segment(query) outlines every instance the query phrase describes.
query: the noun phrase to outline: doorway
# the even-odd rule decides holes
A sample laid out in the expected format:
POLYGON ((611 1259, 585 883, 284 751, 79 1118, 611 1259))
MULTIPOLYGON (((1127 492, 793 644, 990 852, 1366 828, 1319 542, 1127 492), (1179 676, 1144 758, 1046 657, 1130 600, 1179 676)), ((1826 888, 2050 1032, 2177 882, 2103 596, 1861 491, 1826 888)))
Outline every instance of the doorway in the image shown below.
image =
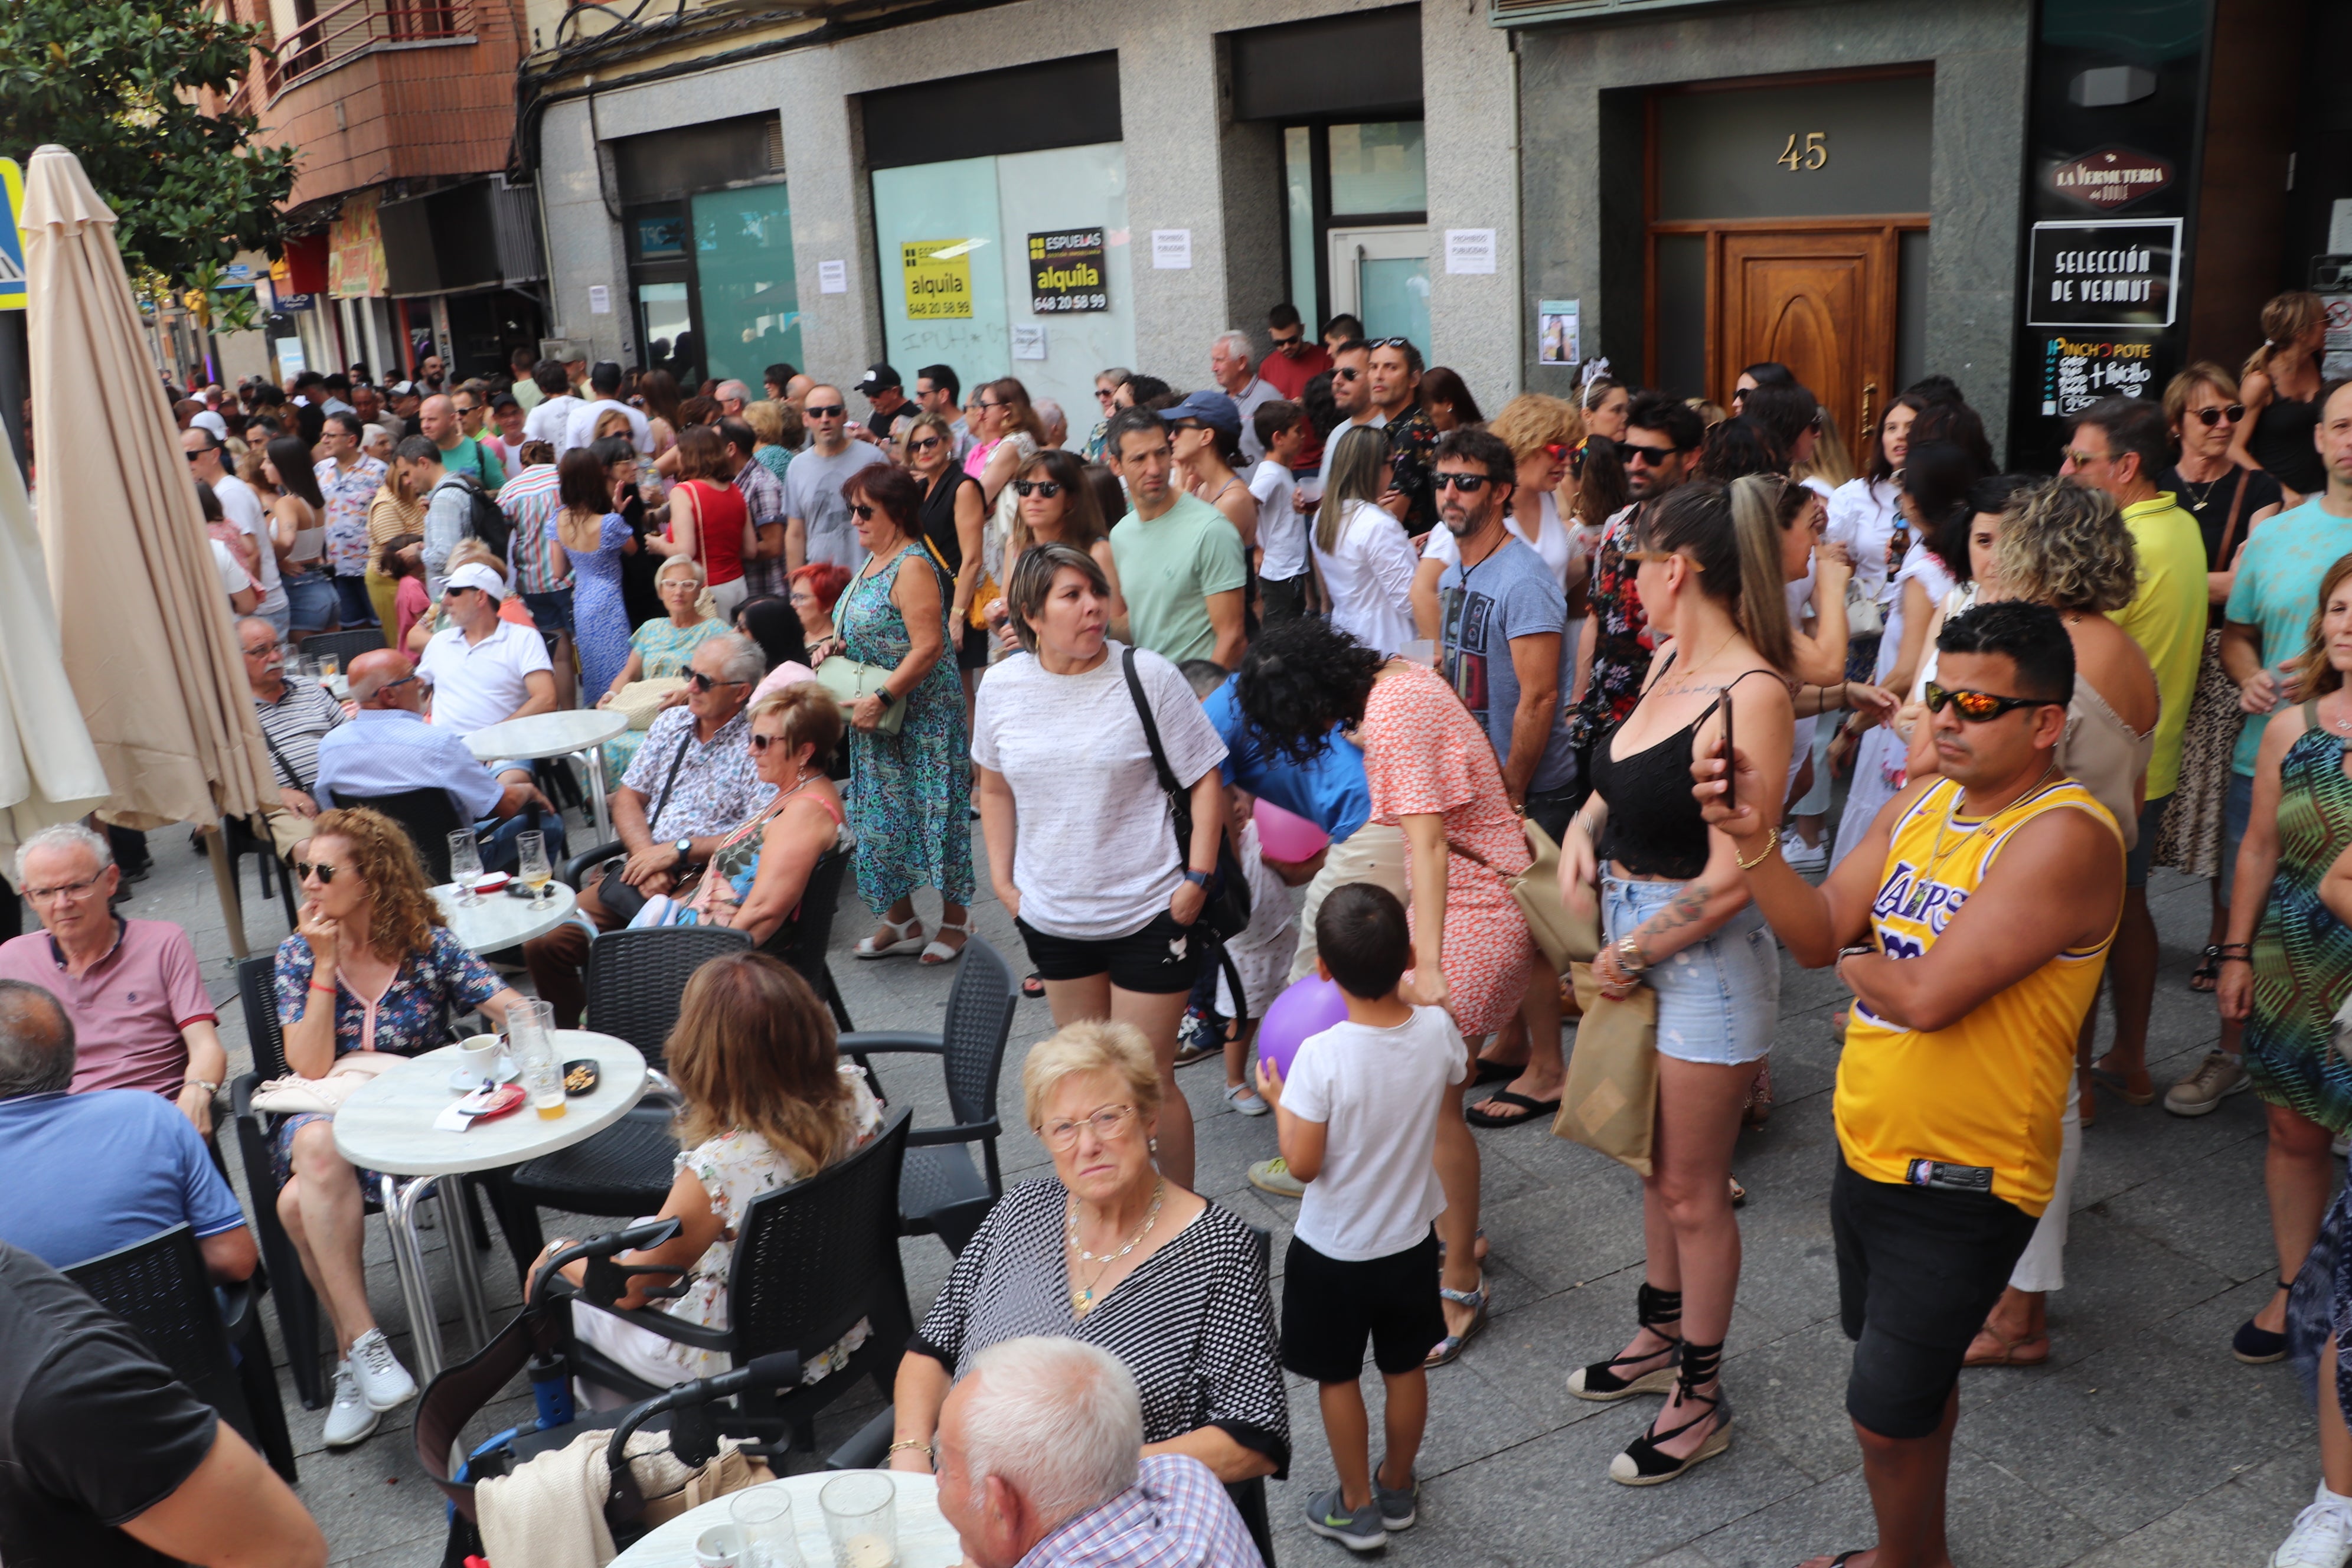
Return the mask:
POLYGON ((1732 387, 1743 366, 1763 361, 1784 363, 1856 440, 1866 440, 1895 384, 1900 231, 1895 225, 1851 225, 1818 222, 1798 227, 1718 230, 1709 244, 1717 257, 1710 285, 1710 393, 1727 406, 1732 387))
POLYGON ((1417 225, 1330 229, 1328 237, 1328 275, 1331 284, 1332 313, 1354 313, 1363 323, 1367 340, 1402 335, 1426 352, 1429 342, 1429 229, 1417 225))

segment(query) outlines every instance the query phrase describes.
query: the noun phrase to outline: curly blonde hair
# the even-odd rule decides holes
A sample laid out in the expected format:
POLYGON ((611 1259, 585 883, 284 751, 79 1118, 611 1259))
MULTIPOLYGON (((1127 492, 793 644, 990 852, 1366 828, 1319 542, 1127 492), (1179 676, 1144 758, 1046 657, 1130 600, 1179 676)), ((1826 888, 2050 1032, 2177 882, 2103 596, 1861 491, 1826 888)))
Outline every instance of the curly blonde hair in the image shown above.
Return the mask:
POLYGON ((1487 429, 1508 446, 1516 458, 1522 458, 1549 444, 1574 447, 1585 436, 1584 421, 1574 405, 1567 400, 1540 394, 1522 394, 1509 400, 1487 425, 1487 429))
POLYGON ((2135 541, 2112 497, 2063 479, 2048 479, 2018 490, 2006 510, 1997 548, 1998 574, 2004 596, 2042 604, 2063 612, 2112 613, 2131 604, 2137 591, 2137 554, 2135 541))
POLYGON ((366 889, 370 909, 370 944, 377 956, 391 962, 428 951, 433 929, 447 923, 430 893, 426 875, 407 831, 388 816, 367 807, 348 807, 322 811, 313 823, 311 838, 340 837, 349 847, 348 860, 337 869, 356 878, 366 889))

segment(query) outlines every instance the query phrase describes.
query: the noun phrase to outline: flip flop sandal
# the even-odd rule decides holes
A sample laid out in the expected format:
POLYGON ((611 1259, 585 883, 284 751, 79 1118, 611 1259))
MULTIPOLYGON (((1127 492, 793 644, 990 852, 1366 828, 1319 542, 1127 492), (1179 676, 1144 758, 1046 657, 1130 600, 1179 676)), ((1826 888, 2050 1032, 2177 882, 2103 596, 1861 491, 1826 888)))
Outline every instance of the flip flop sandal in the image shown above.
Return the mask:
POLYGON ((1476 1058, 1475 1073, 1471 1082, 1473 1088, 1498 1081, 1507 1082, 1514 1080, 1526 1070, 1526 1063, 1500 1063, 1481 1057, 1476 1058))
POLYGON ((1021 994, 1027 999, 1042 999, 1045 994, 1045 987, 1042 975, 1035 972, 1031 972, 1022 981, 1020 986, 1021 994))
POLYGON ((1733 1176, 1727 1179, 1731 1205, 1736 1209, 1743 1207, 1748 1199, 1748 1194, 1747 1189, 1733 1176))
POLYGON ((2200 950, 2199 962, 2192 970, 2188 983, 2189 991, 2201 994, 2211 994, 2217 989, 2220 964, 2222 950, 2219 944, 2206 946, 2200 950))
POLYGON ((1441 1287, 1439 1292, 1443 1300, 1473 1309, 1475 1314, 1469 1326, 1461 1334, 1446 1333, 1430 1351, 1424 1360, 1424 1370, 1442 1366, 1459 1357, 1469 1342, 1480 1332, 1487 1323, 1489 1297, 1482 1277, 1479 1287, 1468 1291, 1459 1291, 1441 1287))
POLYGON ((2135 1107, 2144 1107, 2152 1103, 2156 1097, 2154 1089, 2135 1093, 2127 1088, 2126 1081, 2121 1074, 2095 1065, 2091 1069, 2091 1077, 2095 1084, 2114 1094, 2127 1105, 2135 1107))
POLYGON ((1506 1089, 1491 1095, 1486 1103, 1499 1103, 1521 1109, 1521 1114, 1499 1115, 1473 1107, 1465 1109, 1465 1120, 1472 1126, 1486 1129, 1514 1127, 1556 1115, 1561 1105, 1559 1099, 1539 1101, 1506 1089))
POLYGON ((1988 1356, 1979 1356, 1971 1352, 1964 1357, 1963 1367, 2029 1367, 2045 1364, 2049 1359, 2050 1346, 2046 1334, 2037 1339, 2013 1339, 1988 1323, 1980 1328, 1979 1334, 1992 1339, 1999 1347, 1997 1353, 1988 1356), (2020 1347, 2037 1342, 2042 1346, 2040 1355, 2020 1355, 2020 1347))

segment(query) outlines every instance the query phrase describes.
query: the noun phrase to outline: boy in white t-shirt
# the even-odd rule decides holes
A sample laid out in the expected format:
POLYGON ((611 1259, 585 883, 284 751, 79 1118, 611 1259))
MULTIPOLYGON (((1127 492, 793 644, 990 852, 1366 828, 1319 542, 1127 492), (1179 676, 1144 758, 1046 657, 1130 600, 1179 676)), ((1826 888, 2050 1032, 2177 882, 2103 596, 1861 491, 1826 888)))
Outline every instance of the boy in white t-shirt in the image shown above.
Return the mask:
POLYGON ((1258 1087, 1276 1107, 1281 1154, 1306 1189, 1286 1258, 1281 1337, 1283 1367, 1318 1383, 1320 1410, 1340 1485, 1309 1500, 1308 1529, 1360 1552, 1374 1551, 1417 1517, 1414 1462, 1428 1415, 1425 1355, 1446 1333, 1439 1296, 1439 1249, 1432 1221, 1446 1205, 1433 1163, 1434 1136, 1445 1090, 1467 1075, 1465 1039, 1443 1008, 1412 1005, 1397 991, 1414 959, 1404 908, 1392 893, 1370 882, 1334 889, 1316 918, 1318 973, 1338 983, 1349 1019, 1300 1043, 1286 1076, 1261 1058, 1258 1087), (1385 1384, 1385 1457, 1373 1471, 1360 1378, 1367 1339, 1385 1384))
POLYGON ((1258 501, 1258 575, 1265 619, 1270 624, 1304 615, 1307 605, 1307 588, 1311 581, 1307 548, 1307 518, 1296 505, 1294 468, 1309 433, 1304 411, 1297 403, 1276 399, 1261 405, 1253 413, 1253 429, 1266 454, 1250 476, 1248 487, 1258 501))

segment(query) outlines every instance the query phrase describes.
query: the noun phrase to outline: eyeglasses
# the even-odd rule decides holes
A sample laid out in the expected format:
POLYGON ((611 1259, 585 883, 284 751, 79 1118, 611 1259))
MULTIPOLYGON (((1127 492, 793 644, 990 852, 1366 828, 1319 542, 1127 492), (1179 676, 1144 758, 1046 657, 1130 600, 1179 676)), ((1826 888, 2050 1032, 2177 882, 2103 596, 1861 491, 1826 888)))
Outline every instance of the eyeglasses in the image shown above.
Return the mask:
POLYGON ((687 677, 689 685, 697 693, 707 693, 718 686, 738 686, 749 683, 740 680, 715 679, 698 670, 690 670, 687 677))
POLYGON ((2242 419, 2245 412, 2243 404, 2231 404, 2225 406, 2207 406, 2194 411, 2196 416, 2201 424, 2210 428, 2224 422, 2234 424, 2242 419))
POLYGON ((1049 1149, 1056 1152, 1066 1151, 1074 1146, 1081 1128, 1091 1127, 1099 1142, 1112 1142, 1123 1135, 1135 1122, 1138 1113, 1132 1105, 1119 1104, 1099 1109, 1087 1117, 1077 1121, 1066 1119, 1045 1123, 1037 1130, 1049 1149))
POLYGON ((421 677, 413 673, 407 676, 385 682, 375 689, 376 695, 381 695, 404 685, 417 681, 421 677))
POLYGON ((1922 696, 1930 712, 1939 713, 1948 705, 1956 708, 1960 718, 1970 722, 1988 722, 2013 710, 2055 705, 2050 700, 2000 696, 1975 690, 1948 689, 1931 680, 1925 685, 1922 696))
POLYGON ((1664 563, 1678 559, 1684 560, 1693 570, 1701 572, 1705 570, 1703 563, 1690 558, 1678 556, 1678 552, 1668 550, 1641 549, 1630 549, 1622 552, 1625 560, 1640 563, 1664 563))
POLYGON ((976 406, 982 409, 998 409, 1010 405, 1002 401, 996 402, 989 402, 983 399, 977 401, 976 406))
POLYGON ((330 863, 314 863, 298 860, 291 865, 298 880, 306 881, 315 875, 321 887, 331 885, 341 868, 330 863))
POLYGON ((1014 489, 1022 498, 1035 495, 1049 500, 1060 495, 1063 487, 1056 481, 1019 479, 1014 481, 1014 489))
POLYGON ((1108 405, 1116 400, 1117 388, 1097 388, 1096 393, 1098 402, 1108 405))
POLYGON ((909 453, 925 453, 941 445, 943 437, 933 436, 913 440, 908 443, 909 453))
POLYGON ((859 502, 852 504, 851 510, 861 521, 871 521, 876 514, 876 508, 870 503, 859 502))
POLYGON ((37 905, 50 902, 62 898, 78 900, 90 893, 103 876, 103 870, 79 881, 45 888, 26 888, 23 895, 31 902, 37 905))
POLYGON ((2070 447, 2061 449, 2062 461, 2072 464, 2079 469, 2095 462, 2111 460, 2111 453, 2095 452, 2070 447))
POLYGON ((274 643, 259 647, 242 647, 244 657, 255 658, 265 658, 281 651, 278 644, 274 643))
POLYGON ((842 417, 845 413, 845 405, 809 405, 803 409, 804 416, 812 419, 842 417))
POLYGON ((1490 483, 1490 476, 1454 472, 1438 472, 1433 476, 1433 489, 1442 490, 1451 488, 1466 494, 1475 494, 1490 483))
POLYGON ((1644 466, 1662 466, 1671 458, 1680 454, 1684 449, 1677 446, 1656 447, 1620 441, 1617 445, 1620 456, 1627 463, 1644 466))

